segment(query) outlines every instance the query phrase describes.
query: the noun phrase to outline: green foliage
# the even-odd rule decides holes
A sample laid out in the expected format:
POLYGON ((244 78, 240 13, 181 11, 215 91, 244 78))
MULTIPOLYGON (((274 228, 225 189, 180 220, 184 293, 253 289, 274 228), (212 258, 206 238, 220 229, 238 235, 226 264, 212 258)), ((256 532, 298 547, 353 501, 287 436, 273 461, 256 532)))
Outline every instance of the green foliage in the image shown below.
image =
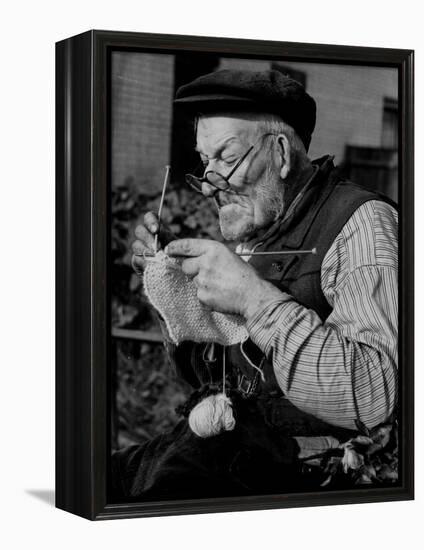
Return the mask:
POLYGON ((318 459, 318 463, 323 472, 325 479, 320 486, 330 488, 341 488, 351 486, 360 486, 367 485, 384 486, 398 483, 398 435, 397 422, 388 424, 383 424, 370 431, 366 429, 366 435, 359 435, 342 444, 338 448, 327 451, 322 458, 318 459))
MULTIPOLYGON (((132 178, 128 178, 122 186, 117 187, 112 190, 111 204, 111 216, 112 296, 112 322, 113 326, 148 329, 154 322, 150 309, 141 293, 141 280, 133 271, 131 265, 131 243, 135 240, 134 231, 137 224, 142 222, 143 215, 149 211, 157 212, 160 200, 160 194, 150 197, 143 194, 143 190, 136 185, 132 178)), ((208 238, 217 240, 221 239, 216 213, 211 202, 187 188, 171 187, 167 193, 162 213, 162 220, 178 238, 208 238)))
POLYGON ((120 448, 137 443, 141 443, 172 428, 179 419, 174 409, 186 400, 189 389, 181 382, 176 380, 166 359, 164 349, 162 345, 132 341, 119 341, 117 345, 117 367, 116 398, 115 437, 114 446, 120 448))
MULTIPOLYGON (((173 378, 168 366, 162 344, 118 341, 116 347, 115 367, 117 373, 116 396, 116 412, 114 420, 114 445, 120 447, 145 440, 161 433, 175 425, 177 418, 174 408, 185 400, 188 394, 187 388, 173 378)), ((123 185, 112 189, 111 204, 111 294, 112 326, 121 328, 145 330, 157 329, 155 316, 142 291, 142 281, 134 272, 131 266, 131 243, 135 239, 134 230, 147 211, 158 212, 160 194, 153 197, 146 196, 141 188, 135 184, 132 178, 128 178, 123 185)), ((213 205, 200 195, 186 189, 171 186, 167 193, 161 219, 177 237, 221 239, 213 205)))

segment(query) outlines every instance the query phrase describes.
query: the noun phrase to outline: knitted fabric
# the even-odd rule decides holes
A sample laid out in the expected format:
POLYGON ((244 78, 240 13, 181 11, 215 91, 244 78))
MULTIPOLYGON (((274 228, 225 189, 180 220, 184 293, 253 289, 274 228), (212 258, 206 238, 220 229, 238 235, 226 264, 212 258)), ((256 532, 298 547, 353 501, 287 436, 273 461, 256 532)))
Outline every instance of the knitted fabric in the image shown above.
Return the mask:
POLYGON ((196 342, 214 342, 224 345, 232 345, 246 340, 248 336, 243 317, 212 311, 198 301, 196 285, 183 272, 180 267, 181 261, 174 258, 170 258, 160 251, 154 258, 147 260, 147 264, 144 274, 144 291, 151 304, 157 310, 164 320, 171 340, 176 344, 188 340, 196 342))

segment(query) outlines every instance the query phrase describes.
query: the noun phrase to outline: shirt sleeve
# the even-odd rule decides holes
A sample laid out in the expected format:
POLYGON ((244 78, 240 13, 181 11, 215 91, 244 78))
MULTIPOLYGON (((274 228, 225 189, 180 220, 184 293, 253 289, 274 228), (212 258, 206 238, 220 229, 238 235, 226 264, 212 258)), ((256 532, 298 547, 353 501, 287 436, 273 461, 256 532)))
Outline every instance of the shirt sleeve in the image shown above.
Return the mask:
POLYGON ((355 420, 361 420, 369 429, 387 420, 393 410, 397 395, 398 331, 398 253, 397 212, 383 201, 369 201, 356 210, 337 237, 325 256, 321 269, 321 284, 325 297, 334 310, 324 323, 314 311, 300 305, 285 292, 251 315, 247 321, 247 327, 251 338, 262 350, 272 362, 277 381, 286 396, 295 406, 331 424, 352 429, 356 428, 355 420))

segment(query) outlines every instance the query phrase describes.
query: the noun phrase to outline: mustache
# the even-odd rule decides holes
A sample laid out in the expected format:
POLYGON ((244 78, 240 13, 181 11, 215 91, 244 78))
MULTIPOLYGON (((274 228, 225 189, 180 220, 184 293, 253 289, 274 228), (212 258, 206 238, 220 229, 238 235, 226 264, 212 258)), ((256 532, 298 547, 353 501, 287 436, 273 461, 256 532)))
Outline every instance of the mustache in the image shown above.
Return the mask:
POLYGON ((231 204, 237 204, 242 205, 249 201, 251 197, 240 195, 230 194, 222 192, 218 192, 214 197, 215 202, 218 208, 231 204))

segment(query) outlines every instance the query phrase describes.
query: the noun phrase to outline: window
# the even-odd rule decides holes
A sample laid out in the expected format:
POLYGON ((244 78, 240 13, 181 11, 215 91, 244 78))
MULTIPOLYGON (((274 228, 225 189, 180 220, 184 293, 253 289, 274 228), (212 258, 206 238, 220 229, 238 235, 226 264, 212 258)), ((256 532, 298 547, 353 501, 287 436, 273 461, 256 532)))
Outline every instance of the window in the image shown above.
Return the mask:
POLYGON ((384 100, 383 114, 382 135, 382 148, 397 149, 398 147, 398 104, 397 100, 385 97, 384 100))

